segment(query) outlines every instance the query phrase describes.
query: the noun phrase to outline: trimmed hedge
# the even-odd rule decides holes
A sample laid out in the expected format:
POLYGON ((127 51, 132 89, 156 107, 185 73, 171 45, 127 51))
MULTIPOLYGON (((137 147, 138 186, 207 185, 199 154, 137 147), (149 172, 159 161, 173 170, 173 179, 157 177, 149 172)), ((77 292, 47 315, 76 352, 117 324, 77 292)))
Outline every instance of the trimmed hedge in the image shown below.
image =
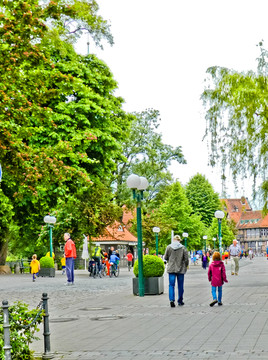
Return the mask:
POLYGON ((46 256, 45 256, 41 258, 40 261, 40 268, 54 268, 54 262, 53 258, 46 256))
MULTIPOLYGON (((154 255, 146 255, 144 256, 143 257, 143 273, 144 277, 148 278, 149 277, 159 277, 163 276, 165 270, 165 266, 163 260, 160 258, 154 255)), ((136 277, 138 277, 138 271, 139 273, 138 264, 138 260, 136 260, 134 264, 133 272, 136 277)))

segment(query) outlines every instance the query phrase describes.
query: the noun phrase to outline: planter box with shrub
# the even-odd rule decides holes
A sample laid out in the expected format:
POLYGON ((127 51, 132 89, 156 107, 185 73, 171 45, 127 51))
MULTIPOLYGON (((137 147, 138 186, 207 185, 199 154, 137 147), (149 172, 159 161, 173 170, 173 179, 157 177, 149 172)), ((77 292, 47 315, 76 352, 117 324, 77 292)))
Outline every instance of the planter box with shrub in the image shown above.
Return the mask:
POLYGON ((45 256, 40 259, 40 267, 39 276, 44 277, 55 277, 55 273, 54 262, 53 258, 46 256, 45 256))
MULTIPOLYGON (((143 258, 143 265, 144 287, 144 295, 156 295, 164 293, 164 280, 163 276, 165 269, 164 263, 162 259, 156 256, 152 255, 144 255, 143 258)), ((133 295, 139 295, 138 273, 139 269, 138 268, 138 260, 136 260, 133 270, 135 277, 133 280, 133 295)))

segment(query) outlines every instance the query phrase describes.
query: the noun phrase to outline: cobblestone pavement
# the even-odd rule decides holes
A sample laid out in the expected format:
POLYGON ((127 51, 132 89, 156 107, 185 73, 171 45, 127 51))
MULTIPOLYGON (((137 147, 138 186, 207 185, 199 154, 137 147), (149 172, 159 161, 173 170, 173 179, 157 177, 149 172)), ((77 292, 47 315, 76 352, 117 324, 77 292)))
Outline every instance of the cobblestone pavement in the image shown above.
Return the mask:
MULTIPOLYGON (((123 268, 119 278, 111 278, 93 279, 88 277, 88 273, 83 270, 75 271, 75 286, 64 286, 65 278, 58 271, 55 278, 39 278, 34 284, 29 274, 0 276, 0 284, 1 300, 8 300, 10 304, 18 300, 25 302, 34 308, 39 302, 43 292, 48 293, 49 303, 51 350, 56 360, 97 359, 141 360, 148 359, 237 359, 268 359, 267 337, 268 333, 268 261, 263 256, 252 259, 241 259, 239 276, 230 276, 230 263, 226 266, 229 283, 223 286, 223 306, 210 307, 211 297, 211 290, 206 271, 199 266, 191 266, 185 277, 185 292, 184 296, 185 306, 170 308, 168 297, 168 279, 165 273, 165 291, 163 295, 139 297, 132 294, 132 273, 123 268)), ((30 346, 38 355, 42 355, 43 349, 42 327, 38 335, 41 339, 30 346)))

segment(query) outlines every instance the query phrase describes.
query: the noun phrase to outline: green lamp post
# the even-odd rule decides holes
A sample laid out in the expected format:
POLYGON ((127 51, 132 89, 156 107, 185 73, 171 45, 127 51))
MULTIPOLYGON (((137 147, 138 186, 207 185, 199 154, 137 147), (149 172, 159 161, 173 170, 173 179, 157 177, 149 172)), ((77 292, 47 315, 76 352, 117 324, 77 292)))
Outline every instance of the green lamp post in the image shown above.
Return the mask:
POLYGON ((219 244, 219 251, 222 256, 222 244, 221 227, 222 219, 223 219, 225 215, 223 211, 219 210, 217 210, 214 215, 218 220, 218 228, 219 244))
POLYGON ((142 297, 144 296, 144 287, 143 266, 143 257, 142 234, 142 229, 141 206, 141 202, 143 199, 143 191, 147 189, 148 185, 149 185, 147 179, 144 177, 140 177, 135 174, 131 174, 127 179, 127 185, 133 192, 133 197, 137 203, 137 224, 138 246, 138 265, 139 273, 138 277, 139 289, 139 296, 142 297))
POLYGON ((156 242, 156 256, 158 256, 158 233, 160 232, 160 228, 158 227, 154 227, 153 230, 154 234, 155 232, 156 242))
POLYGON ((206 244, 207 236, 205 235, 203 236, 204 244, 204 249, 206 253, 206 244))
POLYGON ((52 244, 52 229, 54 225, 56 222, 56 217, 48 215, 44 217, 44 222, 47 223, 48 227, 49 227, 50 243, 50 255, 51 259, 53 257, 52 255, 53 251, 52 244))
POLYGON ((187 249, 187 243, 188 233, 184 232, 182 235, 184 239, 185 248, 187 249))

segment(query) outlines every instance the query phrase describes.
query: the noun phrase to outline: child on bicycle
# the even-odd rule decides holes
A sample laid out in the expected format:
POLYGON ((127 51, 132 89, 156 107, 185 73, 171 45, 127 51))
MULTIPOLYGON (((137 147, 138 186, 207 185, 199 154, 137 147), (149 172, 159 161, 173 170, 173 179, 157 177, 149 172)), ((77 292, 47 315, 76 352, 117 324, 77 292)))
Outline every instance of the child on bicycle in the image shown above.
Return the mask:
POLYGON ((113 264, 115 265, 116 271, 117 269, 120 258, 117 256, 115 251, 113 251, 111 256, 110 257, 110 261, 109 259, 110 265, 113 264))

